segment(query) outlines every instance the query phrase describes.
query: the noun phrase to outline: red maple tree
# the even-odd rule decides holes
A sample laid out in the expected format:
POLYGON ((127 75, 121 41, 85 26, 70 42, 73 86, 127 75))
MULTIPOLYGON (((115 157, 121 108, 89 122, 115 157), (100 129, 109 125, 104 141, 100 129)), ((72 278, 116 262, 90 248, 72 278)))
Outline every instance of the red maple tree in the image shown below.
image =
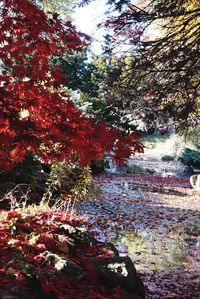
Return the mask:
POLYGON ((92 160, 101 156, 104 152, 113 150, 116 162, 123 164, 124 158, 137 151, 144 151, 136 132, 125 138, 117 128, 110 129, 102 122, 97 123, 86 116, 74 106, 68 95, 58 90, 68 80, 63 76, 59 65, 52 67, 50 58, 54 55, 61 55, 66 51, 81 51, 87 38, 85 35, 76 32, 75 28, 68 22, 64 23, 57 14, 47 14, 28 0, 0 0, 1 11, 0 16, 0 97, 0 167, 5 170, 22 161, 28 152, 37 153, 46 163, 56 159, 60 160, 76 155, 78 162, 86 165, 92 160))

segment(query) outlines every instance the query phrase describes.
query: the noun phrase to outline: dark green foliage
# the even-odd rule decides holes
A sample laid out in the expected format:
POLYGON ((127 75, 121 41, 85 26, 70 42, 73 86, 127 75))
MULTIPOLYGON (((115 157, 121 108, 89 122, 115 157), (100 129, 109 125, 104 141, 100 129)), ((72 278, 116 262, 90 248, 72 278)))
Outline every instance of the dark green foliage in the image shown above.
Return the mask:
POLYGON ((37 157, 31 154, 28 154, 25 160, 21 163, 15 166, 12 170, 7 172, 0 170, 0 199, 5 199, 0 201, 0 208, 7 209, 10 204, 12 199, 16 199, 19 206, 22 201, 32 203, 36 203, 40 201, 44 192, 45 188, 45 183, 47 179, 48 175, 43 170, 43 164, 39 161, 37 157))
MULTIPOLYGON (((78 92, 79 96, 75 101, 77 106, 80 106, 88 116, 97 120, 105 120, 110 127, 116 126, 121 128, 126 131, 135 130, 136 126, 131 124, 131 122, 127 115, 126 107, 120 107, 123 105, 122 101, 115 102, 113 95, 110 91, 109 95, 113 100, 109 100, 107 95, 110 88, 116 89, 115 83, 121 69, 117 62, 105 61, 99 58, 88 59, 89 53, 89 49, 86 49, 84 53, 65 53, 64 57, 54 58, 52 63, 56 64, 58 59, 64 74, 68 77, 67 86, 72 90, 78 92)), ((122 99, 121 95, 118 96, 122 99)))
POLYGON ((166 155, 162 157, 162 161, 166 162, 173 161, 174 161, 174 157, 173 157, 169 155, 166 155))
POLYGON ((12 182, 16 184, 20 184, 22 183, 29 184, 36 183, 37 181, 37 177, 41 172, 43 169, 42 163, 36 158, 38 157, 31 155, 33 154, 28 154, 25 160, 21 163, 14 167, 11 171, 5 172, 1 170, 0 171, 0 182, 3 183, 8 182, 12 182))
POLYGON ((98 87, 98 81, 96 81, 96 77, 98 73, 98 70, 96 66, 92 63, 88 61, 87 53, 86 51, 83 53, 68 53, 66 52, 64 56, 59 58, 59 62, 62 68, 62 72, 67 76, 68 82, 67 80, 67 85, 70 89, 75 90, 77 90, 87 96, 96 97, 98 94, 99 85, 98 87))
POLYGON ((145 173, 145 169, 144 169, 141 167, 137 165, 130 165, 132 166, 128 166, 127 173, 134 174, 144 174, 145 173))
POLYGON ((200 169, 200 152, 198 151, 192 150, 188 148, 185 148, 181 155, 178 159, 178 160, 182 162, 182 163, 195 168, 200 169))
POLYGON ((90 167, 93 174, 98 174, 103 172, 104 170, 104 158, 100 158, 100 159, 93 160, 91 163, 90 167))
MULTIPOLYGON (((88 104, 85 110, 85 112, 90 116, 88 117, 94 118, 97 120, 102 120, 106 121, 109 126, 112 127, 114 126, 122 128, 126 132, 137 129, 137 126, 131 123, 131 121, 124 111, 120 109, 119 108, 115 103, 108 105, 100 98, 90 98, 85 102, 88 103, 88 104)), ((84 101, 80 104, 84 106, 84 101)))

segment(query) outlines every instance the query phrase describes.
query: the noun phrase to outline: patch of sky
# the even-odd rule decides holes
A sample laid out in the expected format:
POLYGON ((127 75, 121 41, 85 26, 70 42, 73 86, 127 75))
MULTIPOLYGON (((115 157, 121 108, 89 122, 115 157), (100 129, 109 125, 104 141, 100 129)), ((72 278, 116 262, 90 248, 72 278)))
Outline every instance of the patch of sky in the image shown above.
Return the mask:
POLYGON ((104 0, 95 0, 97 1, 92 1, 88 6, 76 8, 73 17, 73 22, 78 30, 82 32, 87 34, 92 37, 92 40, 91 51, 99 56, 102 52, 102 46, 104 39, 104 35, 106 35, 106 33, 105 29, 101 28, 97 28, 98 24, 102 24, 105 21, 106 17, 106 10, 107 12, 108 8, 106 5, 106 1, 104 0))

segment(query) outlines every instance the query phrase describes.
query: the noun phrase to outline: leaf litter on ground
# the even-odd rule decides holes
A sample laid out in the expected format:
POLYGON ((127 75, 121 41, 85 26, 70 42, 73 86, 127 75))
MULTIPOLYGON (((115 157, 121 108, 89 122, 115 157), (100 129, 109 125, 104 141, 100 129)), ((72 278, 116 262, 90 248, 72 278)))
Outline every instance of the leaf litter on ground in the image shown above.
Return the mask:
POLYGON ((122 256, 129 255, 135 264, 142 277, 147 289, 147 298, 162 299, 160 298, 195 299, 200 298, 200 196, 197 192, 190 188, 189 179, 185 178, 167 177, 162 177, 151 175, 142 175, 110 174, 107 173, 96 176, 94 179, 96 185, 101 189, 101 201, 90 200, 87 202, 83 202, 77 206, 77 211, 85 216, 89 221, 91 230, 93 230, 99 240, 107 242, 112 242, 117 248, 122 256))

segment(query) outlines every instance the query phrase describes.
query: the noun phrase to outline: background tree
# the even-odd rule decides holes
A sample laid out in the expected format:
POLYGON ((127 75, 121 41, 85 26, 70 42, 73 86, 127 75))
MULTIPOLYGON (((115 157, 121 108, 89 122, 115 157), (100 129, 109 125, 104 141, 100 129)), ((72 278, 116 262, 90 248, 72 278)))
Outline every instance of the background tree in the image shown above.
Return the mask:
POLYGON ((88 58, 90 51, 87 46, 83 51, 78 53, 76 52, 67 52, 63 55, 54 59, 53 63, 55 64, 59 62, 61 66, 62 71, 68 79, 67 83, 67 87, 74 91, 78 91, 80 93, 85 97, 94 97, 98 96, 99 85, 99 81, 98 79, 99 73, 98 69, 92 61, 93 60, 88 58))
POLYGON ((128 64, 128 60, 112 55, 106 55, 101 57, 97 57, 93 62, 98 69, 99 87, 99 100, 94 101, 90 107, 89 111, 102 120, 104 117, 111 126, 117 126, 128 132, 136 128, 136 123, 134 123, 134 115, 130 109, 130 105, 127 100, 128 98, 130 101, 130 95, 126 87, 127 86, 126 82, 128 77, 126 71, 126 65, 125 60, 128 64))
POLYGON ((124 70, 122 60, 114 56, 109 58, 103 57, 102 58, 94 55, 88 59, 88 54, 90 54, 87 49, 84 53, 67 53, 62 57, 59 58, 63 73, 69 78, 67 86, 73 90, 79 91, 78 92, 75 103, 91 117, 97 120, 105 120, 109 126, 121 128, 125 131, 129 132, 134 129, 136 129, 136 125, 132 124, 133 120, 133 115, 129 108, 126 101, 122 101, 129 96, 124 87, 123 78, 126 82, 126 78, 123 73, 124 70))
POLYGON ((134 82, 140 81, 142 83, 146 78, 146 84, 141 84, 140 91, 136 90, 135 99, 140 103, 144 103, 143 107, 150 109, 159 116, 162 115, 164 121, 168 118, 172 117, 177 125, 196 124, 199 120, 199 61, 200 13, 199 1, 178 0, 174 1, 153 0, 151 1, 138 1, 138 5, 132 4, 132 1, 110 1, 119 12, 118 16, 109 18, 106 25, 114 31, 114 37, 112 41, 113 48, 123 43, 124 51, 126 51, 134 56, 131 67, 132 73, 131 78, 129 73, 129 88, 135 89, 134 82))
POLYGON ((90 117, 96 120, 106 120, 107 124, 111 127, 113 126, 124 129, 126 131, 130 131, 136 128, 136 126, 130 124, 130 113, 127 117, 127 114, 122 108, 122 100, 118 101, 118 105, 108 99, 113 96, 111 90, 115 90, 115 94, 120 88, 119 80, 116 82, 120 65, 117 58, 109 59, 102 58, 91 53, 90 48, 86 47, 83 52, 79 53, 73 52, 66 52, 63 56, 53 58, 53 65, 60 64, 62 71, 68 79, 66 87, 62 87, 65 89, 70 89, 74 103, 90 117), (108 91, 110 92, 108 96, 108 91))
MULTIPOLYGON (((177 127, 197 126, 199 119, 200 107, 199 88, 199 67, 200 57, 199 53, 200 23, 200 9, 198 0, 151 0, 147 1, 113 0, 106 1, 110 6, 110 13, 105 26, 111 31, 106 37, 106 49, 108 54, 126 57, 132 57, 131 63, 126 64, 126 69, 127 77, 120 92, 120 96, 124 94, 124 90, 130 94, 125 100, 133 106, 135 111, 144 114, 143 119, 147 121, 147 126, 153 122, 166 124, 169 119, 177 127)), ((113 100, 117 98, 116 94, 113 98, 113 100)), ((118 84, 120 81, 121 73, 119 77, 118 84)), ((122 97, 123 103, 125 97, 122 97)))
POLYGON ((62 15, 62 17, 63 17, 68 20, 72 20, 74 3, 76 1, 70 0, 33 0, 32 2, 37 5, 41 6, 45 11, 50 11, 58 13, 62 15))
MULTIPOLYGON (((132 84, 132 66, 134 58, 130 55, 126 55, 122 56, 109 54, 97 60, 96 63, 101 71, 103 79, 102 86, 102 95, 104 100, 104 104, 107 109, 105 110, 110 110, 116 118, 116 120, 121 127, 127 130, 132 130, 138 126, 142 129, 141 121, 144 115, 143 110, 142 102, 138 103, 136 97, 137 92, 140 92, 145 83, 138 80, 134 82, 134 90, 132 84)), ((147 122, 147 118, 145 121, 147 122)))

